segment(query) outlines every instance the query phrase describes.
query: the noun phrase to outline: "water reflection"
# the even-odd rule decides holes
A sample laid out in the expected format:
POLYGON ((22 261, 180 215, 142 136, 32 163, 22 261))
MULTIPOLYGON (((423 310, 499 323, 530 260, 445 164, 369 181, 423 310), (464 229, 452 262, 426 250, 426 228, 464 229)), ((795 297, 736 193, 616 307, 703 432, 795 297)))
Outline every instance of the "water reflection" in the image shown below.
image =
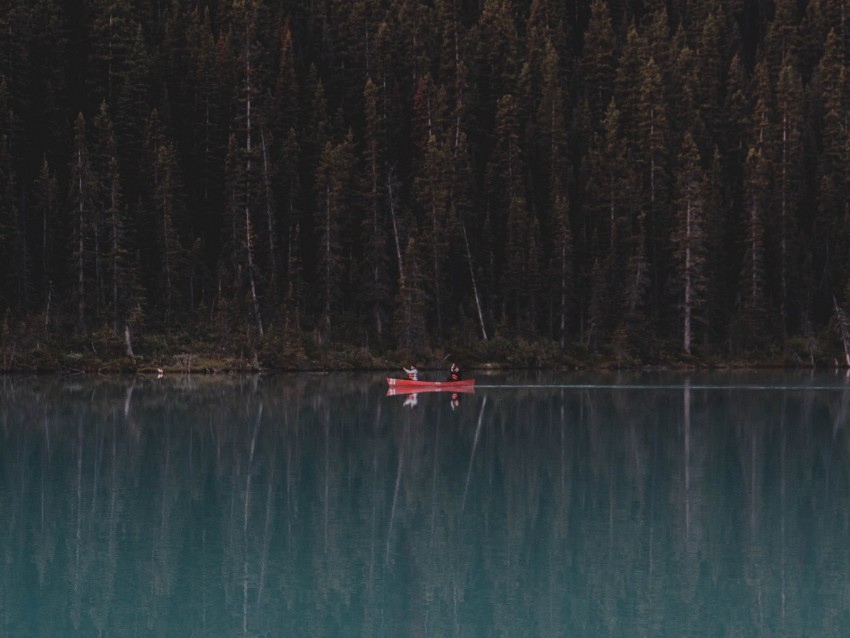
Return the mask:
POLYGON ((0 608, 8 635, 147 635, 590 636, 849 635, 850 532, 850 448, 847 435, 848 385, 843 377, 750 376, 644 376, 505 375, 490 377, 452 409, 451 393, 418 394, 416 409, 403 406, 405 397, 387 397, 383 376, 333 374, 260 377, 66 378, 0 377, 0 541, 5 558, 0 580, 0 608))

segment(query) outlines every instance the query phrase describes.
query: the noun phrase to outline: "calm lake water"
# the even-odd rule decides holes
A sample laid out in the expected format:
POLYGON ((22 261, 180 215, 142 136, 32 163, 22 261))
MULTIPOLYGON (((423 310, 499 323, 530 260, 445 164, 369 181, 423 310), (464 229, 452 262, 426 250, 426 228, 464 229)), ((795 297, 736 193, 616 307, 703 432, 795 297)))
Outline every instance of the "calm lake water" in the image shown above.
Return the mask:
POLYGON ((177 378, 1 377, 0 386, 0 636, 471 636, 671 636, 850 636, 850 380, 839 374, 596 375, 479 373, 477 390, 453 405, 448 394, 419 394, 412 408, 403 396, 387 397, 383 374, 291 375, 177 378))

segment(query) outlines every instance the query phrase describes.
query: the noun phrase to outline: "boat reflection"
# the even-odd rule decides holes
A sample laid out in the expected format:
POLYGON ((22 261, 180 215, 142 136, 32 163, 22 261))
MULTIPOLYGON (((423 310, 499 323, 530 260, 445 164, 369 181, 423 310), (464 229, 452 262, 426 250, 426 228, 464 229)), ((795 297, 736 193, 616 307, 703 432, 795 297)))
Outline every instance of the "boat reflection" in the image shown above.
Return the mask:
POLYGON ((442 393, 450 395, 450 406, 453 411, 459 407, 462 394, 474 394, 474 386, 464 386, 460 387, 449 388, 441 387, 429 387, 417 388, 415 392, 406 391, 402 388, 390 387, 387 391, 386 396, 404 396, 405 400, 402 406, 412 409, 418 405, 418 394, 423 393, 442 393))
POLYGON ((389 387, 385 396, 408 396, 413 394, 430 393, 474 394, 474 386, 462 386, 460 387, 428 387, 416 388, 416 392, 411 392, 409 388, 403 388, 389 387))

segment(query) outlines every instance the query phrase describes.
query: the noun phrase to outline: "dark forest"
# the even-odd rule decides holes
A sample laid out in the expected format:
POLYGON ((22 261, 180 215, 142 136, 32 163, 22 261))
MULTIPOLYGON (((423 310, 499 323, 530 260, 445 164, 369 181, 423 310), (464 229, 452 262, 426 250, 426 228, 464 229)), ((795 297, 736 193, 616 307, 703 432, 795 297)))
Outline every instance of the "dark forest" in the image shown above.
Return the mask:
POLYGON ((142 361, 201 367, 206 356, 257 368, 373 364, 380 361, 437 361, 447 352, 515 365, 715 363, 847 364, 850 238, 850 26, 842 0, 704 1, 553 0, 4 0, 0 12, 0 348, 2 368, 86 368, 110 360, 132 369, 142 361))

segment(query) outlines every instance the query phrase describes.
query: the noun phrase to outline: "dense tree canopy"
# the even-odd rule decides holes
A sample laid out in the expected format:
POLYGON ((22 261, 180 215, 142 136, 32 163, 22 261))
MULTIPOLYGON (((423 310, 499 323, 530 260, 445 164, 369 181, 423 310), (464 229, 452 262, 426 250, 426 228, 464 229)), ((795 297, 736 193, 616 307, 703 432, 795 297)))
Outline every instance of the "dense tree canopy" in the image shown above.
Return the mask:
POLYGON ((173 0, 152 6, 140 0, 8 0, 0 11, 0 309, 4 339, 18 338, 29 347, 58 335, 189 335, 256 352, 270 346, 293 353, 334 344, 415 353, 452 343, 460 347, 495 339, 544 342, 565 356, 590 351, 648 361, 660 354, 726 358, 779 351, 806 360, 834 349, 850 291, 850 128, 848 124, 850 32, 842 28, 837 4, 818 0, 732 3, 582 0, 569 9, 549 0, 308 0, 173 0))

